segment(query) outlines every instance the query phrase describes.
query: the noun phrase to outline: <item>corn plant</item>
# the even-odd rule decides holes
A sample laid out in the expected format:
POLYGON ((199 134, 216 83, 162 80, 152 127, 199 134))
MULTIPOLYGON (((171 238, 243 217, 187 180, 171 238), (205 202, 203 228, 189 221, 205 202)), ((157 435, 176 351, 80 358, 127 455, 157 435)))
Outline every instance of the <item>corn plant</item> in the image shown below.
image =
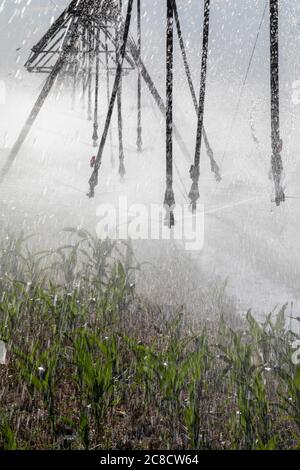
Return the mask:
POLYGON ((0 448, 4 450, 16 450, 17 448, 17 443, 15 434, 10 424, 8 417, 4 415, 1 412, 0 417, 0 448))
POLYGON ((243 442, 247 449, 254 449, 260 446, 267 445, 271 437, 269 413, 269 406, 263 378, 263 365, 254 363, 254 346, 243 340, 243 333, 234 331, 230 328, 228 328, 227 336, 229 340, 228 346, 219 345, 225 365, 224 375, 229 374, 232 387, 236 396, 236 409, 231 419, 234 447, 239 448, 243 442))
POLYGON ((47 350, 42 350, 41 346, 37 340, 32 346, 31 350, 27 353, 23 352, 19 347, 14 347, 13 350, 17 358, 17 365, 20 375, 20 379, 24 380, 27 385, 29 394, 32 396, 40 395, 47 410, 53 436, 57 438, 57 419, 58 417, 56 407, 56 394, 58 378, 58 368, 60 357, 60 344, 57 343, 47 350))
MULTIPOLYGON (((119 356, 115 337, 100 339, 97 334, 83 329, 77 330, 73 341, 74 355, 74 364, 76 368, 76 372, 74 376, 74 380, 77 385, 80 394, 81 406, 90 406, 98 433, 101 433, 101 428, 106 414, 111 406, 118 400, 117 389, 117 379, 119 368, 119 356)), ((88 442, 87 431, 88 427, 87 416, 81 413, 81 424, 83 440, 86 446, 88 442)))
POLYGON ((187 427, 190 443, 192 449, 206 448, 209 447, 203 428, 204 422, 203 403, 205 395, 206 379, 212 358, 209 349, 206 332, 203 332, 203 334, 194 340, 194 349, 191 354, 187 363, 189 374, 188 395, 185 413, 185 422, 187 427))

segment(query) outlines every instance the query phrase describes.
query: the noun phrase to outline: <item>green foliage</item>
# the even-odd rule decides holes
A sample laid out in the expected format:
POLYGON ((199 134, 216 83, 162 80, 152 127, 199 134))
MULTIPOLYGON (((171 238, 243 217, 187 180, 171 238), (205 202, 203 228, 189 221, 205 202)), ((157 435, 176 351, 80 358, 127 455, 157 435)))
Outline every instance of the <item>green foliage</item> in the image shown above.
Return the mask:
POLYGON ((0 448, 4 450, 16 450, 17 448, 16 436, 9 422, 9 419, 5 416, 1 414, 0 415, 0 448))
MULTIPOLYGON (((99 431, 103 424, 103 420, 110 406, 117 403, 117 380, 119 369, 119 358, 116 339, 113 337, 100 340, 97 334, 91 332, 84 329, 80 329, 76 331, 73 343, 74 353, 74 362, 75 368, 74 381, 77 383, 79 392, 83 403, 89 404, 96 424, 99 431)), ((83 420, 81 424, 84 427, 83 436, 86 432, 86 416, 82 415, 81 418, 83 420)), ((85 445, 87 442, 86 435, 84 439, 85 445)))
POLYGON ((1 406, 0 411, 0 449, 33 448, 108 448, 122 446, 140 448, 209 449, 252 449, 299 448, 300 441, 300 366, 292 363, 292 342, 299 337, 286 327, 286 305, 276 314, 272 311, 261 324, 248 312, 245 322, 240 321, 237 328, 225 321, 222 315, 222 288, 214 292, 211 307, 221 318, 207 324, 198 321, 191 334, 183 314, 174 313, 167 321, 154 305, 147 306, 135 293, 135 275, 138 268, 131 245, 99 240, 84 230, 65 229, 71 242, 50 252, 30 253, 26 236, 4 238, 0 244, 0 338, 8 345, 8 365, 0 366, 1 406))

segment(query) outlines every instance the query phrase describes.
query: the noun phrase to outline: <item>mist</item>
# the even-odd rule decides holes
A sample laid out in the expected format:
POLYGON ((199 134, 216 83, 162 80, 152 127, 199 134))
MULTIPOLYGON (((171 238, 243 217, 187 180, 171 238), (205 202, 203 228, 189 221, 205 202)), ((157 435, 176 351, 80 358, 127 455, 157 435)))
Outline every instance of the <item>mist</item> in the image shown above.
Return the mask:
MULTIPOLYGON (((300 259, 298 230, 300 205, 298 199, 288 199, 279 209, 272 204, 273 188, 268 177, 271 151, 270 142, 269 29, 267 14, 263 21, 252 64, 233 128, 232 121, 265 4, 265 0, 236 1, 223 0, 211 2, 211 28, 204 123, 217 161, 221 168, 222 183, 215 183, 204 148, 201 157, 200 194, 205 213, 205 239, 203 249, 191 254, 171 243, 148 242, 135 244, 139 261, 159 262, 159 270, 146 268, 140 280, 141 291, 152 298, 157 295, 162 303, 183 303, 197 315, 197 291, 213 279, 227 280, 227 293, 235 299, 238 310, 242 315, 251 307, 258 317, 289 301, 289 312, 297 313, 299 302, 300 259), (161 282, 167 275, 168 283, 161 282)), ((98 221, 96 213, 99 204, 117 204, 119 195, 127 196, 129 203, 161 204, 164 196, 165 165, 164 121, 144 84, 142 92, 143 153, 136 153, 136 72, 132 71, 123 81, 123 105, 126 178, 121 184, 117 171, 118 149, 116 112, 112 124, 113 140, 106 145, 95 199, 89 200, 86 195, 90 173, 89 160, 95 152, 92 146, 92 123, 87 121, 80 96, 76 97, 75 110, 71 105, 71 93, 67 86, 52 91, 22 148, 12 169, 0 188, 2 225, 36 233, 36 241, 44 246, 54 245, 60 231, 65 226, 84 227, 95 233, 98 221), (115 169, 111 167, 111 151, 116 163, 115 169)), ((0 79, 6 86, 6 101, 1 106, 0 137, 0 156, 2 165, 41 89, 46 76, 28 73, 23 65, 35 43, 39 40, 68 2, 61 0, 4 1, 0 4, 0 79)), ((286 191, 289 196, 300 196, 299 179, 299 106, 293 103, 293 84, 300 76, 298 61, 300 25, 298 21, 300 6, 296 0, 288 0, 280 4, 280 43, 281 125, 286 191)), ((165 82, 165 37, 164 2, 147 0, 143 6, 143 58, 163 98, 165 82)), ((175 40, 175 81, 174 120, 193 159, 195 145, 196 117, 186 79, 178 45, 175 40)), ((199 91, 203 11, 196 2, 179 0, 178 5, 195 87, 199 91)), ((175 159, 179 172, 175 177, 176 204, 184 204, 190 187, 189 163, 175 143, 175 159)), ((99 106, 99 130, 100 136, 107 108, 102 70, 99 106)), ((134 36, 136 25, 134 15, 132 30, 134 36)))

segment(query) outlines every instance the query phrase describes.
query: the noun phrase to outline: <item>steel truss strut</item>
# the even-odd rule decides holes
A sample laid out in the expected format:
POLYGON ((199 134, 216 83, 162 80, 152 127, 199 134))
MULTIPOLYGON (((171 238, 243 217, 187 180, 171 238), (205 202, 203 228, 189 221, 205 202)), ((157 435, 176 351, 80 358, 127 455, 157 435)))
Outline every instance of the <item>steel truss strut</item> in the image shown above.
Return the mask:
POLYGON ((200 164, 200 157, 202 138, 203 129, 204 109, 206 89, 207 62, 208 56, 209 33, 210 17, 210 0, 205 0, 204 9, 203 38, 202 60, 201 69, 201 74, 200 93, 198 109, 198 117, 197 130, 195 154, 194 165, 190 168, 190 173, 192 181, 192 186, 189 195, 193 212, 195 212, 197 202, 200 197, 199 190, 200 164))
POLYGON ((131 19, 133 0, 129 0, 128 3, 127 12, 124 29, 122 43, 121 47, 118 53, 118 61, 115 80, 113 88, 109 106, 104 129, 99 148, 95 163, 93 172, 91 177, 89 181, 90 189, 88 195, 90 198, 95 196, 95 188, 98 183, 98 174, 102 159, 102 156, 111 120, 115 102, 119 89, 121 80, 122 70, 122 66, 124 61, 131 19))
MULTIPOLYGON (((110 93, 109 84, 110 70, 115 73, 115 80, 109 101, 108 112, 93 174, 90 180, 90 191, 88 195, 92 196, 98 181, 98 171, 101 165, 102 155, 107 136, 108 129, 111 137, 110 123, 116 97, 118 105, 118 116, 122 118, 120 111, 121 83, 123 73, 136 68, 138 72, 137 121, 137 149, 141 151, 142 143, 141 104, 141 80, 143 79, 163 116, 170 122, 170 96, 167 92, 167 105, 162 99, 141 57, 141 1, 137 0, 137 45, 129 33, 133 0, 128 0, 129 21, 122 18, 118 0, 73 0, 70 4, 54 23, 46 34, 32 50, 32 54, 25 65, 30 72, 50 72, 42 91, 35 104, 12 150, 0 176, 3 179, 16 157, 54 84, 58 76, 63 74, 72 84, 74 102, 78 79, 82 77, 83 97, 88 92, 88 117, 91 118, 93 76, 95 76, 95 95, 93 129, 93 146, 97 145, 98 137, 99 67, 101 62, 101 53, 105 54, 105 61, 104 65, 107 75, 107 93, 109 98, 110 93), (115 69, 109 69, 109 60, 115 63, 115 69), (111 32, 118 27, 119 38, 111 32), (120 49, 117 44, 121 36, 123 37, 120 49), (113 51, 117 51, 119 57, 115 57, 113 51), (103 33, 105 40, 101 41, 101 33, 103 33), (83 57, 80 63, 77 57, 83 57)), ((179 20, 176 16, 177 7, 175 0, 169 0, 168 5, 168 11, 173 23, 173 13, 175 17, 178 35, 184 57, 185 50, 181 32, 179 20)), ((172 127, 173 134, 186 160, 190 163, 191 158, 185 143, 173 122, 172 127)), ((120 140, 119 150, 120 174, 125 173, 124 160, 122 137, 122 119, 120 119, 118 128, 120 140)), ((204 138, 211 161, 212 167, 217 168, 207 137, 204 130, 204 138)), ((172 153, 172 146, 169 142, 168 156, 172 153)), ((190 77, 190 83, 191 93, 194 88, 190 77)), ((186 68, 188 77, 190 68, 186 68)), ((198 108, 196 103, 195 109, 197 113, 198 108)), ((113 163, 113 153, 111 159, 113 163)))
POLYGON ((167 211, 166 218, 166 225, 171 228, 175 225, 174 214, 175 200, 173 188, 173 68, 174 64, 173 55, 174 48, 173 27, 173 7, 172 0, 167 0, 167 11, 166 34, 166 189, 164 201, 164 205, 167 211))
MULTIPOLYGON (((183 59, 184 66, 190 91, 195 109, 197 117, 198 117, 198 103, 193 82, 189 65, 187 58, 186 50, 185 45, 183 38, 179 15, 176 0, 173 0, 174 15, 176 26, 179 43, 183 59)), ((219 182, 221 181, 220 169, 214 157, 214 154, 210 145, 209 141, 204 125, 203 126, 203 137, 206 148, 207 154, 210 160, 211 167, 211 171, 215 174, 216 181, 219 182)))
MULTIPOLYGON (((8 172, 14 161, 40 111, 55 82, 55 81, 62 69, 65 65, 66 61, 70 55, 77 40, 79 35, 80 16, 75 15, 70 22, 68 30, 68 37, 65 38, 63 45, 63 49, 61 54, 47 79, 39 96, 14 145, 5 164, 0 173, 0 181, 1 183, 8 172)), ((84 2, 83 0, 77 0, 77 2, 71 2, 75 11, 81 7, 84 2)))
POLYGON ((282 147, 282 141, 280 135, 280 108, 279 77, 279 4, 278 0, 270 0, 270 67, 271 89, 271 135, 272 149, 271 166, 275 189, 275 201, 278 207, 285 199, 284 190, 282 186, 282 181, 283 167, 281 155, 282 147))

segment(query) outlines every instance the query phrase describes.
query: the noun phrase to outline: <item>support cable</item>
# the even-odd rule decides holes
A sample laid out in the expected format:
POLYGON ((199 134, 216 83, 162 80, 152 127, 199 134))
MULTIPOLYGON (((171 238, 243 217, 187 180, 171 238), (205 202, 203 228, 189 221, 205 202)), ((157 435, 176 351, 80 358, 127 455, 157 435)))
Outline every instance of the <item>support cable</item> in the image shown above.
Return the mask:
MULTIPOLYGON (((141 99, 141 74, 139 66, 138 68, 138 72, 137 95, 137 148, 138 152, 142 152, 142 123, 141 104, 142 106, 141 99)), ((141 56, 141 0, 137 0, 137 45, 140 58, 141 56)))
POLYGON ((99 58, 100 50, 100 28, 97 28, 96 39, 96 60, 95 81, 95 94, 94 115, 94 124, 93 129, 94 127, 93 134, 92 138, 93 140, 93 146, 97 148, 98 136, 98 111, 99 89, 99 76, 100 56, 99 58))
POLYGON ((229 131, 228 137, 226 142, 224 152, 222 158, 221 165, 222 169, 227 152, 230 142, 231 144, 232 134, 238 115, 242 98, 249 75, 253 61, 258 42, 259 37, 261 32, 264 19, 266 15, 269 0, 266 0, 266 3, 262 15, 257 33, 250 57, 240 91, 237 103, 230 126, 229 131))
POLYGON ((87 117, 88 121, 92 121, 92 70, 93 64, 94 54, 92 51, 92 38, 90 30, 88 33, 88 40, 87 45, 89 49, 88 56, 88 106, 87 117))
MULTIPOLYGON (((107 98, 107 105, 109 108, 110 100, 110 82, 109 61, 108 41, 108 37, 107 34, 108 28, 107 19, 105 19, 105 58, 106 78, 107 98)), ((113 169, 115 165, 114 156, 112 144, 112 131, 111 127, 109 127, 109 131, 110 151, 110 158, 111 166, 113 169)))
POLYGON ((85 108, 85 100, 86 92, 88 85, 88 77, 86 83, 85 82, 86 61, 87 61, 87 47, 86 31, 83 25, 82 30, 82 71, 81 69, 82 77, 82 89, 81 102, 82 110, 86 109, 85 108))
MULTIPOLYGON (((125 176, 126 172, 124 164, 124 159, 123 132, 123 127, 122 104, 122 73, 121 73, 119 85, 117 95, 117 100, 118 122, 118 127, 119 149, 119 174, 122 181, 125 176)), ((119 21, 116 31, 116 62, 119 63, 120 45, 120 37, 121 21, 119 21)), ((119 0, 119 6, 120 14, 122 14, 122 0, 119 0)))

